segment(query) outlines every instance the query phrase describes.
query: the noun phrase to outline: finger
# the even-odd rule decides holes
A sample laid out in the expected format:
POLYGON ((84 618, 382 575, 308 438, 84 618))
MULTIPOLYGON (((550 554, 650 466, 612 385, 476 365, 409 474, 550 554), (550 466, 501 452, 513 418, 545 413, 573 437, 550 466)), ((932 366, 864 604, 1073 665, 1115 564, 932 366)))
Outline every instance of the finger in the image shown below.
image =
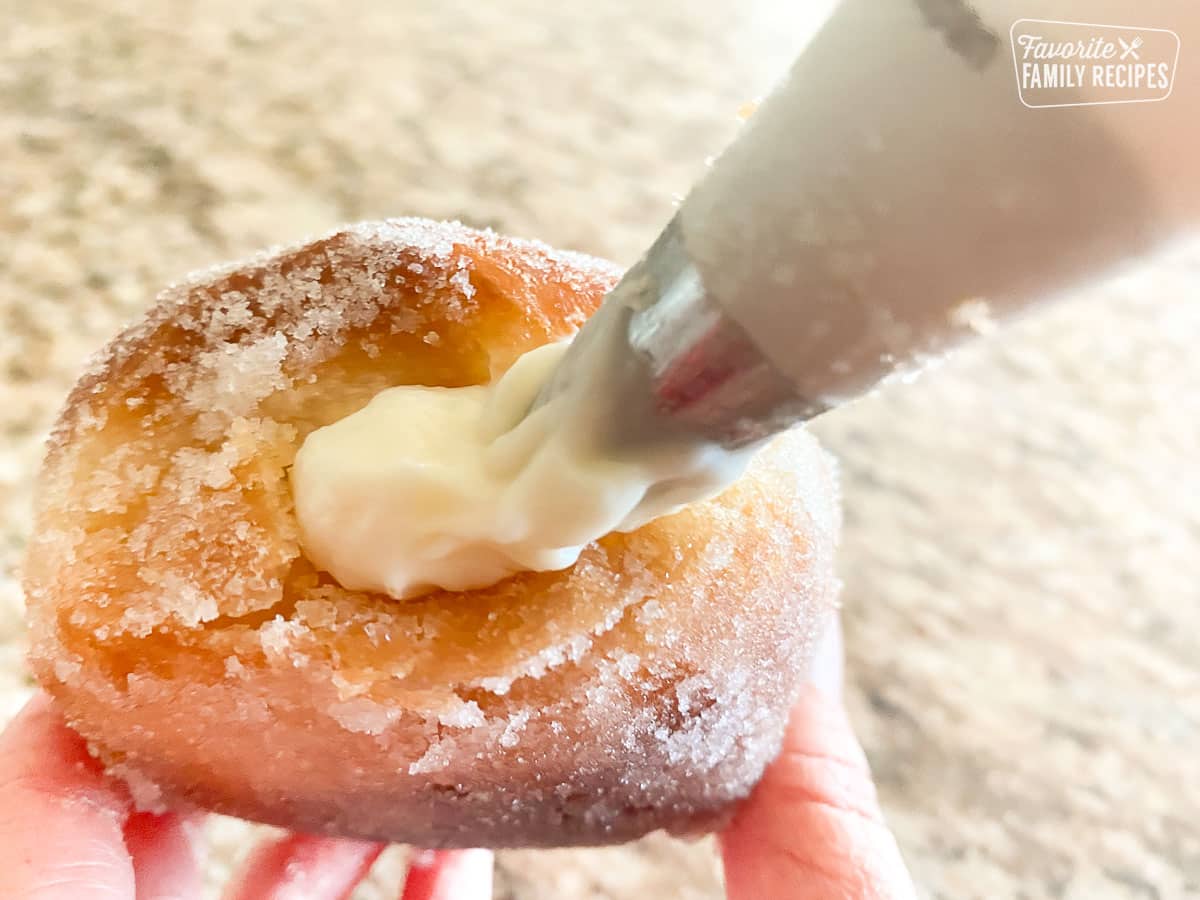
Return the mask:
MULTIPOLYGON (((756 900, 763 897, 798 900, 845 896, 870 900, 915 897, 914 889, 893 836, 884 823, 864 754, 836 695, 813 684, 806 688, 792 714, 781 753, 721 837, 729 900, 756 900)), ((823 677, 831 687, 840 680, 827 671, 823 677)))
POLYGON ((414 854, 406 878, 401 900, 490 900, 492 893, 493 871, 493 853, 487 849, 440 851, 419 851, 414 854))
POLYGON ((135 878, 137 900, 191 900, 200 896, 202 880, 198 856, 199 842, 198 837, 199 817, 174 814, 157 815, 149 813, 136 813, 131 816, 124 829, 125 844, 132 860, 135 878))
POLYGON ((64 724, 45 695, 39 694, 24 707, 0 738, 0 868, 8 897, 36 897, 40 900, 128 900, 135 895, 134 869, 121 834, 132 804, 124 790, 103 775, 100 765, 87 753, 84 741, 64 724))
POLYGON ((243 866, 241 873, 226 893, 226 900, 342 900, 349 895, 366 874, 384 847, 380 843, 306 835, 289 835, 279 839, 266 842, 255 849, 243 866))

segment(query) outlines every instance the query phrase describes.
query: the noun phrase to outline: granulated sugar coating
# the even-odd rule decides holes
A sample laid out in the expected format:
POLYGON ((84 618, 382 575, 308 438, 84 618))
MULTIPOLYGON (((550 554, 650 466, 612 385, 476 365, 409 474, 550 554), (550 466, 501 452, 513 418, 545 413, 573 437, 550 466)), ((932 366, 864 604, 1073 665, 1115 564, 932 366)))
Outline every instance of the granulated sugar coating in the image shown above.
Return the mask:
POLYGON ((605 262, 451 224, 404 219, 358 226, 195 278, 166 290, 146 319, 115 340, 75 389, 51 438, 26 572, 33 665, 76 727, 147 808, 196 806, 293 828, 435 846, 544 846, 617 842, 660 828, 689 833, 712 827, 752 786, 775 751, 810 648, 835 600, 831 561, 837 521, 831 465, 807 434, 792 433, 764 450, 741 480, 715 499, 591 545, 567 571, 519 574, 489 588, 461 593, 437 592, 406 601, 344 590, 300 554, 287 470, 305 435, 360 408, 382 388, 403 384, 456 386, 488 382, 531 348, 571 335, 619 275, 605 262))

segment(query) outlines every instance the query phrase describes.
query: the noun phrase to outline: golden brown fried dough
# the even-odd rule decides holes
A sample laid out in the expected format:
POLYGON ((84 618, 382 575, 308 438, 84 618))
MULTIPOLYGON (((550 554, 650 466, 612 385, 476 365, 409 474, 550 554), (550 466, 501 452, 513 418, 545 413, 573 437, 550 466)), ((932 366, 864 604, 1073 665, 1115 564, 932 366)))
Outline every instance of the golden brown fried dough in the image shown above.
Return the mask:
POLYGON ((296 829, 436 846, 546 846, 621 842, 660 827, 683 833, 711 828, 752 787, 775 752, 811 646, 835 600, 831 560, 837 522, 833 469, 810 437, 791 433, 760 453, 745 476, 717 498, 592 545, 569 570, 518 575, 483 590, 433 593, 407 601, 345 590, 303 556, 288 484, 288 466, 307 433, 359 409, 382 388, 403 384, 456 386, 489 382, 523 352, 574 333, 619 277, 616 268, 594 259, 447 223, 397 220, 360 225, 188 281, 165 291, 145 319, 114 341, 73 391, 51 438, 25 576, 36 674, 111 770, 127 780, 143 806, 199 807, 296 829))

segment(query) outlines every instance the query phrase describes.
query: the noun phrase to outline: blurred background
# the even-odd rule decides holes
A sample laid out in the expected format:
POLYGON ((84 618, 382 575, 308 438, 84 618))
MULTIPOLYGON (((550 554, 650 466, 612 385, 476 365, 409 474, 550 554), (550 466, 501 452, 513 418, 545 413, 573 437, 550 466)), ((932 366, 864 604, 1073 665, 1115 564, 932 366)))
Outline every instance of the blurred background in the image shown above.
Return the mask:
MULTIPOLYGON (((51 418, 86 358, 182 273, 359 219, 407 215, 453 218, 631 263, 670 215, 673 204, 738 126, 738 110, 783 71, 828 3, 610 0, 591 4, 543 0, 339 1, 0 1, 0 722, 28 697, 17 568, 29 526, 29 488, 51 418)), ((822 418, 812 427, 843 463, 846 527, 841 553, 851 710, 873 764, 885 808, 924 897, 1174 898, 1200 895, 1200 353, 1200 244, 1193 241, 960 353, 913 385, 899 385, 822 418)), ((501 853, 496 896, 523 900, 722 896, 712 845, 654 838, 620 849, 501 853)), ((211 824, 213 891, 249 844, 251 827, 224 819, 211 824)), ((360 898, 392 896, 405 854, 390 850, 360 898)))

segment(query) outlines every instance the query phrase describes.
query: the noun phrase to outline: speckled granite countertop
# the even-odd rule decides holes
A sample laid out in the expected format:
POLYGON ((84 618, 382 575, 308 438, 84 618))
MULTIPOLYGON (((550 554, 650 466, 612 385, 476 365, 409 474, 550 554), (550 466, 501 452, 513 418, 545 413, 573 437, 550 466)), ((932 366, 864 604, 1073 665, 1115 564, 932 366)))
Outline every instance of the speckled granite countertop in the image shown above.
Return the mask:
MULTIPOLYGON (((28 487, 46 427, 82 362, 162 285, 185 271, 350 220, 400 214, 453 217, 630 262, 668 215, 673 201, 737 125, 734 111, 785 66, 805 31, 800 5, 718 0, 554 4, 537 0, 411 2, 212 0, 208 4, 0 0, 0 717, 8 717, 27 695, 15 568, 28 527, 28 487)), ((933 898, 1174 898, 1200 895, 1200 352, 1200 245, 1189 246, 963 353, 917 384, 892 389, 822 419, 815 429, 844 462, 847 529, 841 554, 853 712, 876 770, 884 803, 923 893, 933 898)), ((654 838, 623 849, 501 854, 498 896, 516 898, 719 897, 711 846, 654 838)), ((247 842, 246 825, 215 824, 214 884, 247 842)), ((402 863, 393 852, 380 881, 402 863)))

